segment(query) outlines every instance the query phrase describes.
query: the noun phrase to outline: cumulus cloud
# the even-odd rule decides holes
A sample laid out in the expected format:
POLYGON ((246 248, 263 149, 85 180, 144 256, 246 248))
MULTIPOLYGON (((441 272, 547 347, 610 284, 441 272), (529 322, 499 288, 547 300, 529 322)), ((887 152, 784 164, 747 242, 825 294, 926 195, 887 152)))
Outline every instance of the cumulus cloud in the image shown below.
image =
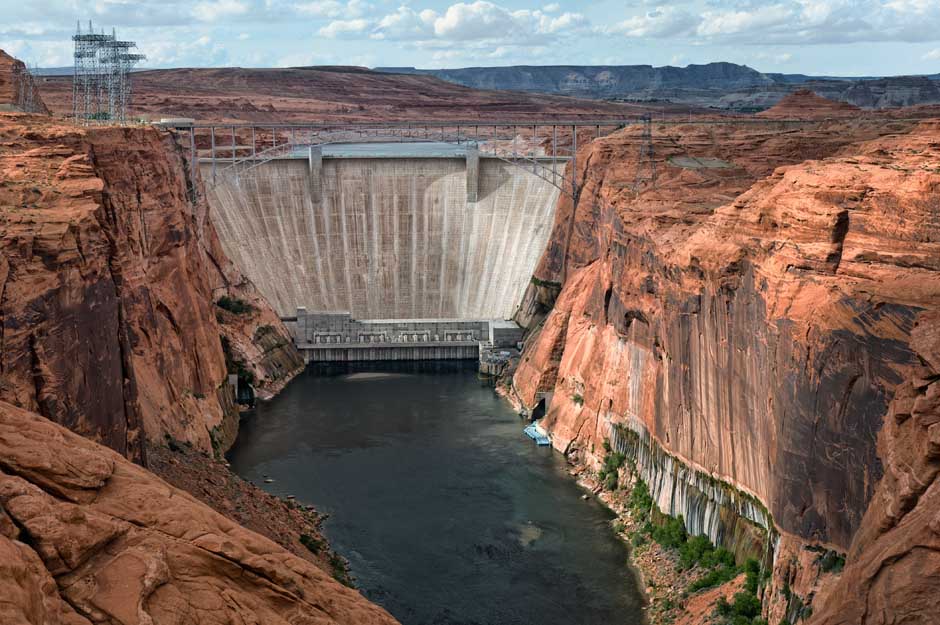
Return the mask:
POLYGON ((316 0, 314 1, 300 2, 292 5, 293 9, 300 14, 316 18, 339 18, 341 17, 350 19, 361 17, 371 10, 372 6, 362 0, 350 0, 345 3, 340 2, 336 0, 316 0))
POLYGON ((759 45, 774 44, 835 44, 888 41, 930 41, 940 39, 940 3, 936 0, 805 0, 779 0, 771 3, 747 2, 719 10, 705 11, 695 34, 703 39, 759 45))
POLYGON ((376 38, 420 41, 427 42, 433 40, 459 42, 503 41, 516 45, 529 44, 553 35, 574 32, 588 24, 583 14, 568 12, 559 15, 541 10, 512 10, 485 0, 478 0, 471 3, 460 2, 450 5, 442 13, 429 9, 418 12, 407 6, 399 7, 397 11, 382 18, 378 23, 372 35, 376 38))
POLYGON ((936 61, 940 61, 940 48, 936 48, 926 53, 921 57, 923 60, 936 61))
POLYGON ((378 23, 373 34, 373 38, 380 39, 405 40, 423 40, 434 37, 434 24, 437 14, 431 10, 426 10, 419 13, 406 6, 401 6, 394 12, 383 17, 378 23))
POLYGON ((665 38, 686 35, 692 32, 700 23, 700 19, 683 9, 663 7, 658 8, 641 15, 634 16, 601 30, 608 34, 616 34, 639 38, 665 38))
POLYGON ((215 0, 208 2, 199 2, 193 7, 192 14, 196 19, 203 21, 216 21, 224 18, 243 15, 248 13, 250 6, 242 0, 215 0))
POLYGON ((731 11, 706 13, 697 29, 697 33, 704 36, 732 35, 744 32, 752 32, 783 24, 789 23, 794 17, 793 9, 779 4, 759 8, 749 11, 731 11))
POLYGON ((369 22, 363 19, 353 19, 351 20, 336 20, 319 29, 319 35, 329 38, 340 38, 358 35, 364 33, 369 27, 369 22))

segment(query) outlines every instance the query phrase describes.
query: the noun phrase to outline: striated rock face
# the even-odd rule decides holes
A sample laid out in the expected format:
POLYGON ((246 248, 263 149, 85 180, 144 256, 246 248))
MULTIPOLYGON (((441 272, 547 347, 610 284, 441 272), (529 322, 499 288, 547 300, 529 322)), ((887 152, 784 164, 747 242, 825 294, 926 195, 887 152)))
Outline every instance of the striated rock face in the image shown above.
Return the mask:
POLYGON ((290 553, 273 542, 243 528, 113 452, 68 431, 39 416, 0 401, 0 586, 5 590, 0 605, 0 622, 7 624, 52 625, 165 623, 203 625, 238 623, 293 624, 393 624, 395 619, 354 591, 338 583, 320 568, 290 553))
POLYGON ((223 254, 205 204, 189 200, 186 164, 168 134, 151 129, 112 128, 86 129, 57 125, 37 117, 0 114, 0 399, 41 414, 136 460, 143 461, 142 436, 161 441, 166 436, 191 442, 203 449, 224 448, 234 439, 237 420, 220 333, 230 334, 237 357, 253 369, 259 382, 283 383, 301 364, 282 324, 223 254), (256 301, 252 317, 236 324, 218 323, 214 301, 227 294, 256 301), (254 340, 259 326, 269 326, 281 340, 254 340))
MULTIPOLYGON (((544 392, 555 391, 544 423, 561 451, 597 457, 613 423, 650 435, 662 449, 691 469, 718 478, 761 499, 783 536, 844 551, 855 541, 871 542, 890 528, 934 476, 918 463, 913 470, 887 450, 897 428, 886 417, 893 402, 907 396, 906 415, 933 378, 924 369, 923 344, 938 331, 935 313, 940 303, 940 125, 933 121, 917 126, 826 122, 795 132, 771 128, 655 128, 656 183, 635 194, 639 131, 632 130, 592 143, 579 158, 584 186, 577 206, 561 201, 550 245, 535 275, 540 283, 562 283, 554 309, 544 317, 530 315, 534 329, 512 383, 520 401, 532 408, 544 392)), ((928 562, 913 548, 907 570, 928 562)), ((930 421, 911 416, 904 428, 929 427, 930 421)), ((847 575, 865 547, 856 545, 850 554, 847 575)), ((910 536, 924 537, 924 521, 911 524, 910 536)), ((682 511, 681 503, 666 497, 665 511, 682 511)), ((916 440, 925 458, 928 436, 916 440)))

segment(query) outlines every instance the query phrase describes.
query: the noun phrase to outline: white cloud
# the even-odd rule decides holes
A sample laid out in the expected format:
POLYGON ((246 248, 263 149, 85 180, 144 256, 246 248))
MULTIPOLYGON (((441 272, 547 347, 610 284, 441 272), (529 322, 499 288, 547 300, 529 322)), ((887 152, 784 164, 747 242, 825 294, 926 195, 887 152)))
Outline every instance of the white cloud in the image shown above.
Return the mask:
POLYGON ((690 33, 701 22, 699 18, 682 9, 663 7, 654 10, 642 15, 635 16, 603 29, 602 32, 640 38, 665 38, 685 35, 690 33))
POLYGON ((397 11, 383 17, 379 22, 372 37, 378 39, 409 40, 421 40, 430 38, 434 36, 434 21, 438 15, 429 9, 419 13, 406 6, 400 6, 397 11))
POLYGON ((315 0, 313 1, 297 2, 292 5, 293 10, 303 15, 318 18, 343 18, 350 19, 362 17, 372 10, 372 5, 362 0, 349 0, 345 3, 334 0, 315 0))
POLYGON ((752 11, 730 11, 704 14, 702 21, 697 30, 698 34, 705 36, 728 35, 757 30, 773 26, 794 22, 794 14, 792 9, 779 4, 759 8, 752 11))
POLYGON ((940 48, 936 48, 926 53, 921 57, 924 60, 935 61, 940 61, 940 48))
POLYGON ((369 27, 369 21, 362 19, 354 19, 350 20, 336 20, 331 22, 326 26, 320 28, 318 32, 321 36, 329 38, 338 38, 358 35, 364 33, 369 27))
POLYGON ((314 0, 316 1, 297 3, 292 6, 298 12, 307 16, 325 18, 335 18, 343 15, 344 5, 336 0, 314 0))
POLYGON ((241 0, 216 0, 209 2, 200 2, 193 7, 192 13, 195 18, 202 21, 216 21, 226 17, 240 16, 246 14, 249 10, 249 5, 245 2, 241 0))
POLYGON ((463 43, 488 41, 516 45, 532 44, 550 36, 573 32, 587 26, 587 20, 582 14, 569 12, 559 15, 550 14, 540 10, 512 10, 485 0, 478 0, 472 3, 459 2, 451 5, 441 13, 428 9, 419 12, 407 6, 400 6, 396 11, 380 19, 374 30, 372 38, 406 40, 426 43, 434 40, 463 43))
POLYGON ((444 14, 434 20, 434 31, 436 36, 453 40, 468 40, 493 38, 507 35, 511 31, 513 22, 511 14, 508 10, 483 0, 478 0, 472 4, 460 3, 449 6, 444 14))
POLYGON ((561 10, 561 5, 558 3, 552 3, 543 7, 543 11, 547 13, 553 13, 557 12, 561 10))

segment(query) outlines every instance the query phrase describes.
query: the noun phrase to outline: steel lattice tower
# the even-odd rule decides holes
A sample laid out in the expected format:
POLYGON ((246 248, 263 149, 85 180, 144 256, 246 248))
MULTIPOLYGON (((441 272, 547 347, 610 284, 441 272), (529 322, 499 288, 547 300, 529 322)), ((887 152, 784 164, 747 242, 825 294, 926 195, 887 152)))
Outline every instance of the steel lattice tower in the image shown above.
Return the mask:
POLYGON ((95 32, 89 20, 88 32, 83 33, 80 22, 74 37, 73 118, 79 122, 104 121, 125 122, 131 93, 130 72, 136 63, 145 59, 144 55, 130 53, 137 43, 118 40, 113 30, 111 35, 95 32))

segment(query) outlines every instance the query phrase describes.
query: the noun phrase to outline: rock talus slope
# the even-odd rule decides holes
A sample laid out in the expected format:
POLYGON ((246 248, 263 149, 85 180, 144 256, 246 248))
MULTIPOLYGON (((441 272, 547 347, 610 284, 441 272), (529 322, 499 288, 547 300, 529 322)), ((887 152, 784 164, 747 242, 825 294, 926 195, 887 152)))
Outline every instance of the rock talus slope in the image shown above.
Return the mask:
POLYGON ((208 449, 227 447, 235 437, 237 419, 220 335, 226 333, 234 356, 254 370, 259 383, 280 384, 302 365, 281 322, 225 257, 203 201, 191 202, 185 161, 169 135, 148 128, 80 128, 58 125, 40 116, 0 115, 0 399, 33 411, 137 460, 143 460, 142 435, 156 441, 168 436, 208 449), (255 302, 251 317, 221 324, 214 301, 226 294, 255 302), (271 329, 257 337, 261 325, 271 329))
POLYGON ((113 452, 32 413, 0 401, 0 589, 0 621, 6 625, 88 625, 92 623, 202 625, 241 623, 312 625, 348 623, 358 625, 396 623, 391 616, 307 561, 294 556, 273 542, 243 528, 113 452))
MULTIPOLYGON (((613 423, 643 427, 663 449, 690 467, 719 478, 764 502, 785 540, 850 552, 844 579, 856 584, 871 543, 889 545, 903 553, 882 553, 868 564, 870 597, 884 597, 890 583, 878 565, 909 573, 911 597, 930 587, 910 574, 918 565, 932 566, 932 555, 916 546, 936 520, 904 521, 928 498, 935 474, 927 430, 937 418, 930 338, 936 334, 940 289, 940 128, 935 121, 918 124, 823 122, 798 132, 772 127, 656 128, 657 182, 634 192, 640 150, 638 129, 593 142, 579 158, 583 190, 577 205, 562 200, 550 243, 531 290, 561 285, 555 306, 547 315, 521 311, 534 328, 512 383, 520 402, 533 408, 542 392, 555 391, 545 422, 556 447, 571 454, 598 458, 613 423), (886 537, 907 527, 908 547, 886 537), (899 443, 899 437, 919 441, 915 452, 899 443)), ((770 622, 779 622, 788 603, 776 595, 769 598, 770 622)), ((844 596, 832 597, 834 615, 844 596)), ((545 297, 530 293, 527 302, 545 297)))

